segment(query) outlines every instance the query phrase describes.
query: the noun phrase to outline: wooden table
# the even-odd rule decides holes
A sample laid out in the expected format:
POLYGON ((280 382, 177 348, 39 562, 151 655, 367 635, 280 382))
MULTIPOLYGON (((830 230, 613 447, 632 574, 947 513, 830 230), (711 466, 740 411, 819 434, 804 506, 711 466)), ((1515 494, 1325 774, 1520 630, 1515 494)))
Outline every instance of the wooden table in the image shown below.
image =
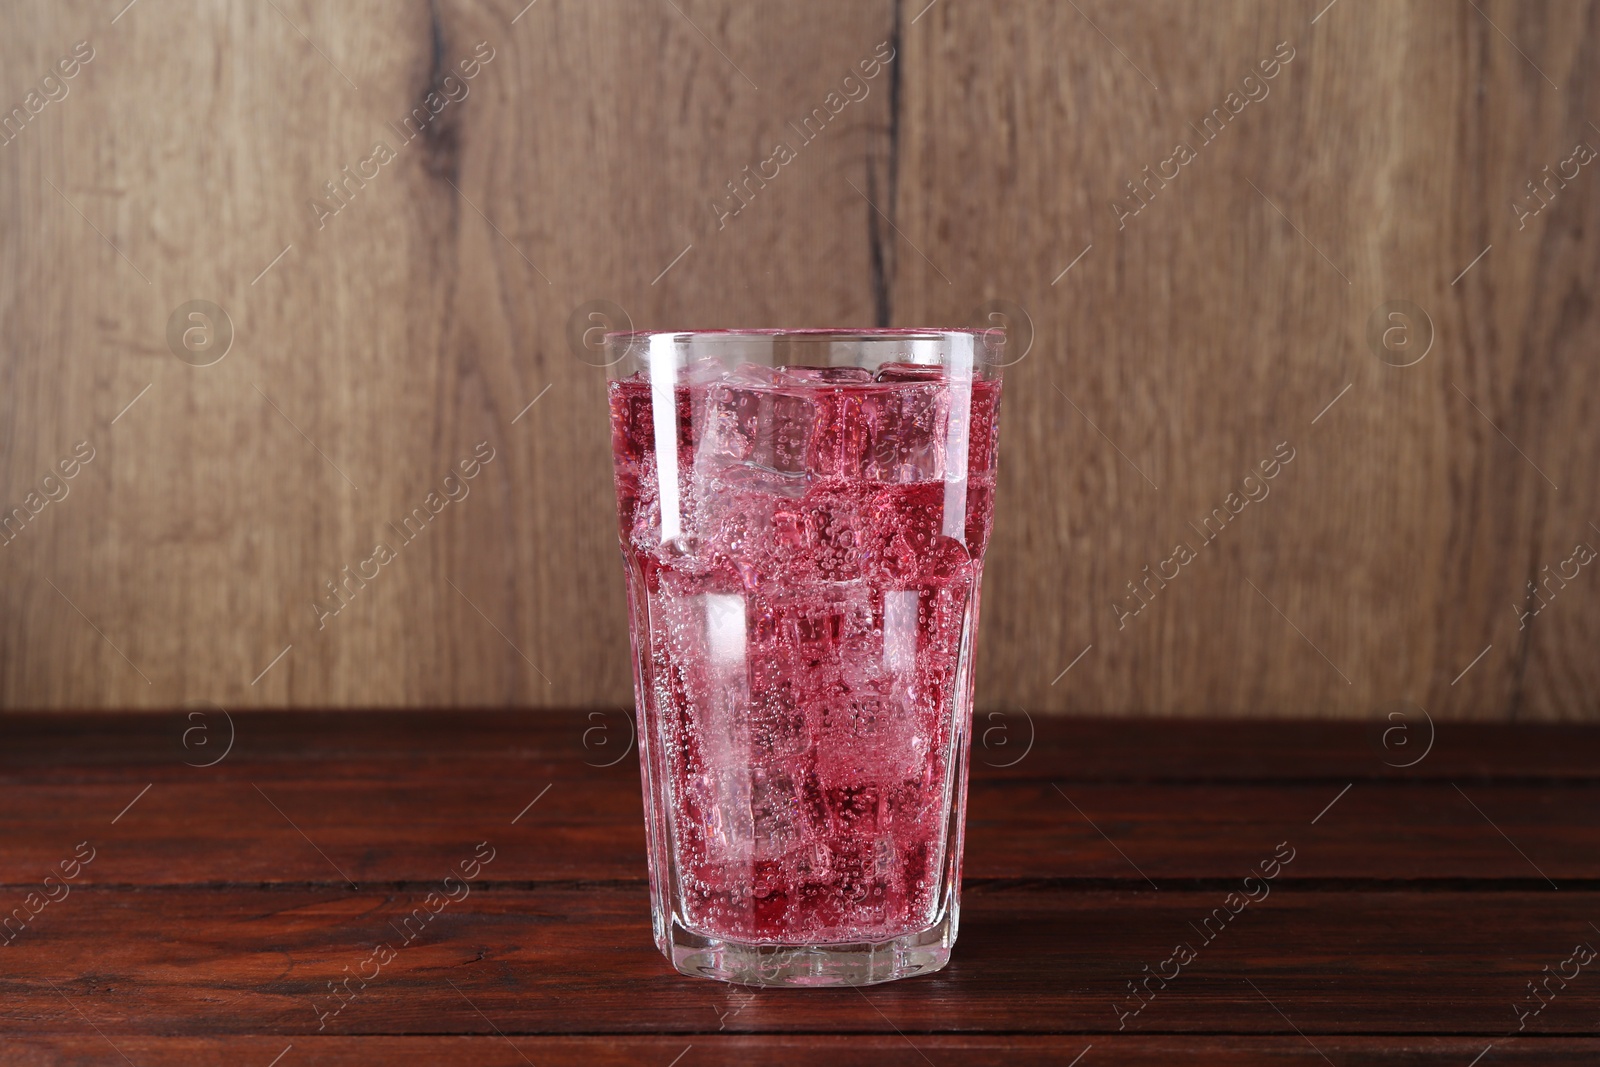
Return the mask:
POLYGON ((36 714, 0 716, 0 910, 23 915, 0 940, 0 1063, 268 1064, 712 1064, 1396 1064, 1600 1064, 1600 959, 1580 964, 1575 945, 1600 946, 1600 730, 1579 727, 1386 725, 1243 722, 1093 721, 979 716, 974 756, 962 932, 952 964, 940 974, 857 991, 748 990, 673 974, 649 939, 638 772, 624 712, 224 713, 213 708, 160 715, 36 714), (465 899, 428 898, 463 861, 480 865, 465 899))

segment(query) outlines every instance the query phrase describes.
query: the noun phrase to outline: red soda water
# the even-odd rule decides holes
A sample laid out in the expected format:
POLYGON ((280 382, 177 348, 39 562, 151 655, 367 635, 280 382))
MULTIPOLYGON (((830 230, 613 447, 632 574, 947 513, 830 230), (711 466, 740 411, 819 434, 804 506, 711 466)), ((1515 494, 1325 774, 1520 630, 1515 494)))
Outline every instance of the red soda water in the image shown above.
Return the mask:
POLYGON ((888 940, 932 925, 946 879, 958 876, 965 751, 981 564, 992 521, 1000 382, 950 379, 937 367, 894 363, 873 374, 861 368, 725 368, 708 359, 666 390, 641 375, 610 383, 610 399, 621 539, 629 576, 654 890, 679 924, 707 937, 757 944, 834 944, 888 940), (671 456, 659 455, 657 432, 673 435, 671 456), (675 411, 659 414, 654 405, 670 395, 675 411))

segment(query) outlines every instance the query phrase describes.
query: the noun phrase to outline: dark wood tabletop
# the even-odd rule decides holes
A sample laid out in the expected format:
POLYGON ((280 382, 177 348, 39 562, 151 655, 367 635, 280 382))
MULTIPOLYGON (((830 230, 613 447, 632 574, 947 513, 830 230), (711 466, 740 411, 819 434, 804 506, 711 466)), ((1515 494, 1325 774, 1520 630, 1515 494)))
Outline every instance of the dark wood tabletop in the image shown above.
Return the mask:
POLYGON ((650 941, 639 777, 629 715, 618 711, 234 713, 199 705, 167 714, 11 714, 0 718, 0 984, 0 1063, 241 1064, 621 1063, 684 1067, 716 1063, 1402 1065, 1600 1064, 1600 729, 1571 726, 1431 724, 1422 715, 1380 723, 1029 719, 1023 712, 980 714, 975 725, 961 932, 951 964, 940 973, 857 990, 745 989, 676 975, 650 941), (439 894, 464 861, 478 866, 467 896, 439 894))

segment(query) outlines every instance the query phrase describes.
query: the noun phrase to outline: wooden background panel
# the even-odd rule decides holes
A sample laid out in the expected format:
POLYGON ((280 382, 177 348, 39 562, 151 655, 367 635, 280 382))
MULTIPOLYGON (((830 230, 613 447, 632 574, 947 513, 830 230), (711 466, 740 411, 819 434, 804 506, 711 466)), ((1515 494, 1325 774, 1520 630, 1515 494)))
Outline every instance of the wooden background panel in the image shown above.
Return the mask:
POLYGON ((1130 713, 1372 714, 1394 700, 1412 700, 1442 716, 1592 716, 1600 667, 1591 653, 1600 595, 1582 574, 1528 633, 1512 607, 1539 566, 1568 558, 1595 510, 1594 473, 1600 438, 1579 413, 1596 388, 1590 290, 1600 196, 1582 175, 1520 233, 1509 204, 1526 182, 1595 138, 1595 9, 1580 5, 1321 5, 1184 4, 1157 21, 1130 5, 939 5, 908 34, 901 160, 903 230, 955 283, 944 286, 926 260, 901 252, 894 313, 907 322, 953 314, 975 288, 1026 307, 1036 331, 1032 352, 1009 373, 1003 469, 978 692, 1030 706, 1130 713), (1433 347, 1407 368, 1379 361, 1365 335, 1375 308, 1397 298, 1418 303, 1432 322, 1433 347), (1196 527, 1282 441, 1295 459, 1210 542, 1196 527), (1132 593, 1182 542, 1196 551, 1192 562, 1132 593), (1198 127, 1214 107, 1239 108, 1210 143, 1198 127), (1281 48, 1294 53, 1271 80, 1243 78, 1281 48), (1195 151, 1191 163, 1161 167, 1181 141, 1195 151))
POLYGON ((891 6, 841 5, 826 11, 546 3, 430 6, 133 8, 114 24, 86 5, 32 10, 6 70, 45 70, 54 41, 107 40, 66 99, 6 151, 9 319, 17 328, 7 354, 5 500, 18 499, 82 435, 100 448, 63 505, 52 505, 5 552, 2 690, 7 705, 163 705, 199 698, 228 704, 546 704, 626 701, 631 687, 621 573, 617 565, 603 373, 569 351, 567 321, 590 301, 611 300, 641 326, 874 321, 867 203, 838 178, 882 197, 891 76, 884 70, 751 205, 721 227, 713 203, 734 202, 724 185, 761 160, 858 63, 894 39, 891 6), (236 330, 231 352, 212 367, 188 367, 166 350, 165 319, 180 302, 199 297, 221 304, 236 330), (482 441, 496 456, 411 544, 393 530, 482 441), (464 59, 493 55, 410 143, 395 130, 464 59), (365 586, 348 577, 382 540, 398 557, 365 586), (348 180, 381 140, 395 155, 370 182, 348 180), (335 617, 313 604, 340 606, 326 583, 350 589, 335 617), (342 203, 323 186, 347 182, 342 203))
POLYGON ((1026 308, 1034 346, 1008 374, 1003 472, 985 608, 978 698, 986 706, 1133 714, 1363 715, 1407 699, 1442 717, 1586 718, 1600 689, 1600 600, 1590 568, 1527 599, 1524 585, 1599 540, 1592 419, 1597 191, 1588 165, 1520 228, 1510 204, 1582 139, 1599 146, 1595 4, 1185 4, 1151 9, 1106 3, 893 4, 469 2, 327 5, 25 4, 0 44, 7 110, 82 39, 96 57, 0 151, 0 507, 15 507, 82 440, 96 458, 0 552, 0 703, 9 706, 613 704, 631 700, 622 581, 615 554, 602 372, 571 351, 568 327, 597 321, 640 328, 973 322, 990 300, 1026 308), (1130 591, 1282 441, 1295 450, 1265 499, 1250 505, 1144 604, 1130 591), (888 48, 896 57, 771 181, 729 193, 861 61, 888 48), (227 356, 204 368, 175 359, 165 334, 174 309, 197 298, 223 307, 235 333, 227 356), (1401 298, 1425 309, 1434 343, 1414 366, 1386 366, 1366 340, 1374 309, 1401 298), (495 457, 412 543, 392 531, 481 442, 495 457), (321 619, 315 604, 382 540, 397 557, 321 619), (1184 140, 1199 150, 1131 216, 1112 207, 1184 140), (1257 95, 1205 145, 1195 125, 1233 92, 1257 95), (1283 43, 1294 55, 1260 86, 1242 79, 1283 43), (369 180, 347 179, 382 141, 394 154, 369 180), (413 139, 396 130, 433 92, 436 111, 413 139))

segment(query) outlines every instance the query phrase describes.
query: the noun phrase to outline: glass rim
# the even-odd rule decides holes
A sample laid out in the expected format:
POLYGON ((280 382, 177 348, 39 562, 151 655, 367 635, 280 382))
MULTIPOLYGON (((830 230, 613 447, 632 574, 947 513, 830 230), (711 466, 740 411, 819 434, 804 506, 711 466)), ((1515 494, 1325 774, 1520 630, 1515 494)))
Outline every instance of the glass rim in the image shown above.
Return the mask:
POLYGON ((940 328, 899 327, 839 328, 756 328, 674 331, 612 331, 604 334, 605 367, 611 380, 629 379, 644 371, 653 378, 662 359, 681 369, 701 359, 719 360, 731 372, 738 360, 763 366, 828 367, 860 367, 874 372, 886 364, 901 363, 954 368, 957 378, 970 373, 959 369, 970 362, 972 376, 983 381, 998 379, 1006 362, 1003 355, 1006 331, 1004 326, 940 328))
POLYGON ((602 336, 604 341, 653 337, 694 338, 721 337, 783 337, 792 336, 825 338, 933 338, 957 335, 985 336, 1000 327, 827 327, 821 328, 798 327, 794 328, 728 328, 708 329, 609 331, 602 336))

